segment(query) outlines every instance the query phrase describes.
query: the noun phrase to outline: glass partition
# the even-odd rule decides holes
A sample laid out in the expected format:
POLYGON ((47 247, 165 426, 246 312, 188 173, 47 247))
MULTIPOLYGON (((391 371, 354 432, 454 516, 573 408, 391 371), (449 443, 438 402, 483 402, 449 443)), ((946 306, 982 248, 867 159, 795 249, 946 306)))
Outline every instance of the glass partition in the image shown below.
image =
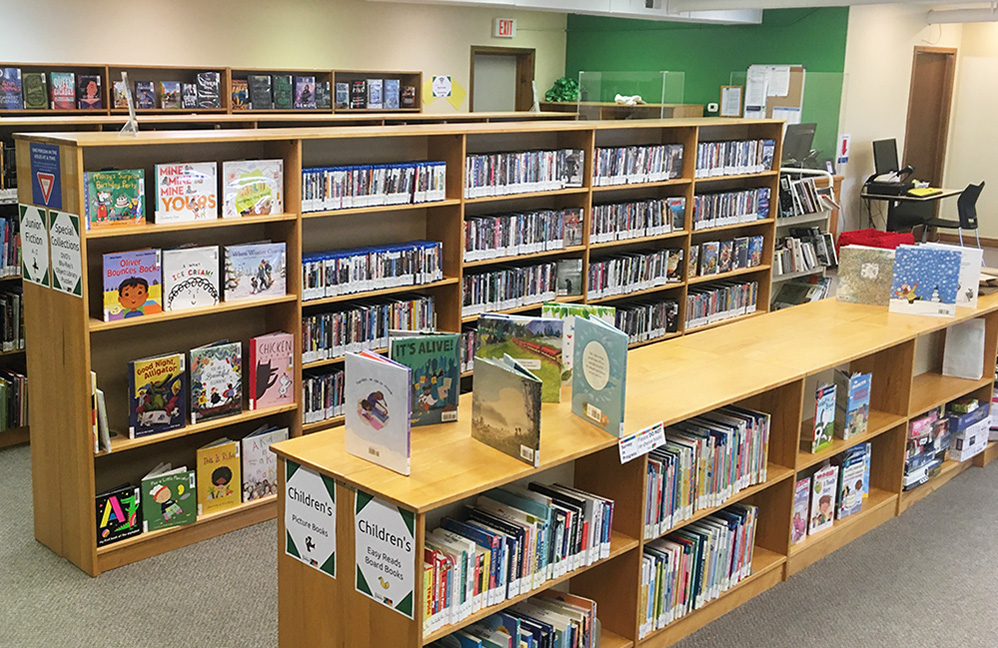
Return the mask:
POLYGON ((577 108, 581 119, 654 119, 688 115, 678 115, 676 108, 683 105, 685 90, 685 73, 669 71, 647 72, 598 72, 582 71, 579 75, 579 100, 577 108))

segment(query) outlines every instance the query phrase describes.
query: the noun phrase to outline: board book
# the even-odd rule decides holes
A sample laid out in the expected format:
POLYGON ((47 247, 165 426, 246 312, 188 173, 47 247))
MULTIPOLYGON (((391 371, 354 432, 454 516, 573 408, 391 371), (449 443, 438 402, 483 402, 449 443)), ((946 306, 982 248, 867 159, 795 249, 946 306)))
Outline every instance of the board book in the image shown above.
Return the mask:
POLYGON ((96 495, 96 546, 101 547, 140 534, 142 530, 142 516, 139 489, 129 484, 125 484, 96 495))
POLYGON ((866 432, 868 424, 872 383, 872 373, 856 373, 850 374, 846 371, 835 370, 836 395, 837 399, 835 421, 836 435, 843 439, 847 439, 866 432))
POLYGON ((241 342, 220 341, 190 350, 191 418, 192 424, 211 419, 237 414, 242 410, 242 347, 241 342))
POLYGON ((217 165, 213 162, 199 163, 158 164, 155 168, 156 178, 156 198, 155 223, 196 221, 214 219, 218 217, 217 165))
POLYGON ((515 359, 505 355, 497 359, 476 358, 473 386, 471 433, 473 438, 510 456, 536 467, 540 464, 540 415, 542 396, 542 381, 515 359))
POLYGON ((563 319, 495 314, 488 313, 480 316, 477 332, 476 362, 480 358, 498 359, 508 355, 518 361, 521 365, 539 378, 543 382, 542 397, 543 402, 561 402, 562 368, 563 319))
POLYGON ((276 496, 278 488, 277 467, 277 457, 270 449, 271 444, 289 439, 289 429, 285 427, 280 428, 264 425, 242 439, 242 501, 246 502, 270 496, 276 496))
POLYGON ((389 331, 388 358, 411 369, 411 426, 418 426, 458 421, 458 400, 460 389, 460 362, 459 347, 460 333, 413 333, 406 331, 389 331))
POLYGON ((129 438, 136 438, 183 427, 185 421, 186 387, 185 354, 173 353, 130 361, 128 370, 130 406, 129 415, 129 438))
POLYGON ((345 358, 345 447, 347 452, 404 475, 410 475, 410 462, 411 370, 403 365, 368 351, 358 353, 348 353, 345 358))
POLYGON ((197 504, 195 471, 189 470, 184 466, 173 469, 171 464, 160 464, 142 478, 140 489, 143 518, 143 532, 151 531, 193 523, 197 515, 197 504))
POLYGON ((572 379, 572 412, 615 436, 624 436, 624 409, 628 338, 626 334, 596 318, 577 318, 575 324, 574 369, 572 379))
POLYGON ((219 250, 217 246, 185 247, 162 251, 162 271, 163 281, 162 288, 164 309, 170 311, 201 307, 208 307, 218 304, 220 295, 219 270, 219 250))
POLYGON ((251 338, 249 342, 249 380, 248 385, 250 410, 290 404, 294 403, 294 336, 290 333, 277 332, 251 338))
POLYGON ((84 177, 84 192, 85 218, 88 228, 101 226, 141 224, 145 222, 145 175, 142 169, 85 172, 84 177))
POLYGON ((808 530, 808 536, 831 527, 835 519, 838 466, 828 465, 818 470, 813 476, 812 483, 810 518, 808 530))
POLYGON ((197 493, 198 515, 210 514, 238 506, 241 502, 241 476, 240 443, 223 437, 198 449, 196 453, 197 469, 197 493))
POLYGON ((812 429, 812 434, 809 445, 810 453, 816 453, 832 445, 834 435, 836 412, 836 384, 826 384, 817 386, 814 398, 814 415, 812 429))
POLYGON ((223 249, 225 253, 224 294, 225 301, 274 297, 286 294, 286 243, 257 243, 227 246, 223 249))
POLYGON ((266 160, 222 161, 222 183, 223 217, 232 218, 283 213, 284 208, 283 195, 284 185, 283 160, 279 159, 266 160))
POLYGON ((103 301, 104 321, 113 321, 159 313, 162 311, 162 269, 161 252, 158 248, 103 254, 103 281, 104 297, 103 301))

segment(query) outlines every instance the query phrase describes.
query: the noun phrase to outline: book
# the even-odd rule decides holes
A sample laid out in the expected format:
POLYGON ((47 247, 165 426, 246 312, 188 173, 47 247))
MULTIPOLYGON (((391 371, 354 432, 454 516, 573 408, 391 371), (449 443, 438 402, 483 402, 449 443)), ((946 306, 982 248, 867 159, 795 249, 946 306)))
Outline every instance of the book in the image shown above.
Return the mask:
POLYGON ((350 107, 350 84, 342 82, 336 82, 335 87, 334 107, 337 109, 346 109, 350 107))
POLYGON ((24 108, 28 110, 43 110, 49 108, 49 104, 48 83, 44 72, 27 72, 22 75, 22 84, 24 108))
POLYGON ((350 82, 350 109, 364 109, 367 105, 367 83, 363 80, 355 80, 350 82))
POLYGON ((332 106, 330 83, 329 81, 317 81, 315 88, 315 94, 316 108, 320 110, 330 110, 332 106))
POLYGON ((113 543, 142 533, 142 515, 139 489, 129 484, 124 484, 102 493, 96 495, 96 543, 98 547, 105 546, 113 543))
POLYGON ((381 109, 384 107, 383 96, 383 80, 379 79, 367 79, 367 109, 381 109))
POLYGON ((274 97, 271 76, 263 74, 249 75, 247 80, 249 89, 249 99, 252 109, 257 110, 264 110, 274 108, 274 97))
POLYGON ((151 81, 135 81, 135 109, 152 109, 156 107, 155 84, 151 81))
POLYGON ((286 294, 286 243, 259 243, 225 246, 224 295, 225 301, 231 301, 272 297, 286 294))
POLYGON ((49 72, 50 107, 55 110, 72 110, 76 109, 76 90, 75 73, 71 72, 49 72))
POLYGON ((84 173, 84 189, 85 217, 89 228, 102 226, 139 224, 145 222, 145 178, 143 168, 132 170, 113 170, 88 172, 84 173))
POLYGON ((172 353, 130 361, 128 365, 129 397, 129 438, 136 438, 179 428, 184 425, 186 408, 185 354, 172 353))
POLYGON ((838 503, 836 513, 836 519, 842 519, 860 511, 862 506, 864 491, 866 487, 866 447, 864 443, 859 446, 855 446, 836 458, 839 469, 838 490, 838 503))
POLYGON ((835 519, 838 466, 829 465, 823 467, 816 472, 812 479, 810 519, 809 517, 808 535, 812 535, 831 527, 835 519))
POLYGON ((959 252, 961 256, 961 261, 956 306, 976 308, 981 274, 981 269, 983 265, 983 249, 929 242, 922 245, 929 247, 959 252))
POLYGON ((315 94, 315 76, 295 76, 295 94, 294 109, 316 109, 315 94))
POLYGON ((716 274, 719 273, 718 258, 720 243, 715 241, 704 242, 701 246, 700 259, 700 267, 699 274, 700 276, 716 274))
POLYGON ((233 78, 231 81, 231 106, 232 110, 247 110, 251 109, 249 94, 249 85, 247 79, 237 79, 233 78))
POLYGON ((196 348, 190 349, 190 381, 191 397, 190 401, 191 423, 238 414, 242 408, 242 345, 240 341, 232 342, 224 340, 196 348))
POLYGON ((458 400, 460 389, 459 333, 440 333, 436 332, 412 333, 405 331, 389 331, 388 358, 411 369, 411 426, 417 426, 458 421, 458 400))
POLYGON ((536 467, 540 464, 540 417, 542 382, 536 375, 507 354, 496 359, 476 358, 473 386, 471 434, 473 438, 510 456, 536 467))
POLYGON ((762 262, 764 240, 764 236, 754 236, 749 239, 749 267, 758 267, 762 262))
POLYGON ((390 110, 397 110, 400 106, 400 81, 397 79, 384 79, 384 108, 390 110))
POLYGON ((197 512, 199 516, 217 512, 238 506, 241 502, 241 476, 240 443, 223 437, 196 450, 197 502, 197 512))
POLYGON ((222 107, 221 102, 221 76, 220 72, 209 71, 197 73, 195 79, 198 101, 198 107, 204 109, 217 109, 222 107))
POLYGON ((190 83, 183 83, 181 86, 181 107, 186 110, 196 110, 198 107, 198 97, 196 84, 190 83))
POLYGON ((171 311, 191 308, 213 306, 220 302, 219 263, 219 251, 217 246, 204 246, 202 247, 185 247, 166 250, 162 251, 162 302, 164 310, 171 311))
POLYGON ((576 318, 575 325, 574 368, 572 382, 572 412, 615 436, 624 436, 624 408, 628 339, 627 335, 610 325, 596 318, 576 318))
POLYGON ((241 442, 242 478, 242 501, 246 502, 270 496, 276 496, 278 488, 277 457, 270 449, 271 444, 289 439, 289 431, 287 427, 277 428, 264 425, 243 438, 241 442))
POLYGON ((564 320, 562 347, 562 358, 563 384, 571 384, 574 361, 575 334, 574 330, 576 318, 580 317, 584 318, 595 317, 612 326, 615 324, 616 308, 611 306, 588 305, 578 304, 567 304, 555 302, 547 302, 541 306, 541 316, 547 318, 555 318, 564 320))
POLYGON ((160 464, 142 478, 140 488, 144 532, 184 525, 196 522, 197 510, 196 479, 194 470, 189 470, 184 466, 173 469, 171 464, 160 464))
POLYGON ((811 477, 805 477, 795 482, 792 516, 791 541, 792 546, 806 539, 809 516, 809 500, 811 488, 811 477))
POLYGON ((213 162, 196 163, 157 164, 155 168, 156 178, 156 198, 155 223, 192 221, 214 219, 218 217, 217 164, 213 162))
POLYGON ((836 384, 824 384, 817 387, 814 399, 815 404, 811 438, 809 445, 811 453, 816 453, 832 445, 834 435, 836 410, 836 384))
POLYGON ((22 73, 20 68, 12 67, 0 68, 0 109, 5 110, 20 110, 25 109, 22 84, 22 73))
POLYGON ((855 245, 842 246, 839 252, 838 282, 836 292, 836 299, 840 301, 886 306, 890 303, 891 286, 895 257, 895 250, 855 245))
POLYGON ((293 77, 290 75, 279 74, 272 77, 274 108, 280 110, 291 110, 294 106, 294 94, 293 77))
POLYGON ((101 82, 101 77, 97 75, 80 75, 78 78, 78 87, 77 94, 78 108, 82 110, 93 109, 104 109, 101 82))
POLYGON ((946 327, 941 375, 973 380, 982 380, 984 373, 983 359, 985 355, 985 344, 986 328, 984 319, 972 319, 946 327))
POLYGON ((411 370, 407 367, 371 352, 364 351, 360 353, 348 353, 345 358, 345 448, 347 452, 404 475, 410 475, 411 370))
POLYGON ((686 201, 685 197, 670 197, 665 199, 666 208, 671 216, 669 221, 672 231, 681 231, 686 229, 686 201))
POLYGON ((132 251, 103 254, 104 321, 112 321, 148 315, 162 312, 162 262, 160 249, 146 249, 132 251))
POLYGON ((563 234, 564 247, 569 247, 582 245, 583 237, 583 215, 582 210, 576 209, 566 209, 562 211, 564 233, 563 234))
POLYGON ((837 436, 845 440, 866 432, 868 424, 871 392, 872 386, 872 373, 856 373, 850 374, 846 371, 836 370, 835 375, 836 393, 837 397, 835 421, 837 436))
POLYGON ((249 380, 248 385, 250 410, 290 404, 294 403, 294 337, 291 333, 276 332, 250 338, 248 354, 249 380))
POLYGON ((412 108, 417 107, 417 90, 415 86, 406 85, 402 87, 401 102, 401 108, 412 108))
POLYGON ((732 269, 733 245, 733 240, 726 240, 719 243, 718 254, 718 273, 728 272, 732 269))
POLYGON ((180 81, 160 81, 160 96, 161 108, 166 109, 180 109, 182 106, 182 89, 180 81))
POLYGON ((749 237, 740 237, 733 240, 732 270, 736 270, 750 267, 749 262, 749 237))
POLYGON ((930 247, 901 245, 896 250, 889 305, 889 312, 944 317, 953 317, 956 313, 956 295, 958 290, 961 261, 961 252, 930 247))
POLYGON ((556 291, 558 296, 581 296, 583 291, 582 272, 583 266, 582 259, 561 259, 557 261, 557 286, 556 291))
POLYGON ((476 359, 485 358, 497 360, 508 354, 543 382, 542 402, 560 402, 562 381, 562 349, 564 324, 562 319, 486 313, 480 316, 478 321, 476 359))
POLYGON ((263 160, 222 161, 222 217, 227 218, 284 213, 283 195, 284 187, 283 159, 267 159, 263 160))

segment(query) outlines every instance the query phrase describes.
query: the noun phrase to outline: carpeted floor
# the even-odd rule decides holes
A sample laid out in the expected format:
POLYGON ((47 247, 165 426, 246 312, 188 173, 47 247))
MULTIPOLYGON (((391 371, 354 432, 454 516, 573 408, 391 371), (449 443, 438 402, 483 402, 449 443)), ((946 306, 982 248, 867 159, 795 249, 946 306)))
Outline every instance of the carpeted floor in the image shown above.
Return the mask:
MULTIPOLYGON (((805 648, 814 646, 844 648, 925 648, 998 646, 998 632, 994 620, 998 579, 998 462, 985 469, 971 469, 905 513, 725 616, 679 644, 676 648, 805 648)), ((28 447, 0 450, 0 648, 99 646, 103 648, 273 648, 277 645, 276 523, 272 521, 112 571, 93 579, 33 540, 28 447)))

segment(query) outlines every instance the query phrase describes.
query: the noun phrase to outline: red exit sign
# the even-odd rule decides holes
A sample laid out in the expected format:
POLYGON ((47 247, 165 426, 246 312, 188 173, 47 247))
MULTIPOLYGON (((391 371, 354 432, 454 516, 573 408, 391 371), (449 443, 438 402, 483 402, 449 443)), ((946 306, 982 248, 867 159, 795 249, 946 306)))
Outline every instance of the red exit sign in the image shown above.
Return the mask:
POLYGON ((497 38, 513 38, 516 34, 516 20, 509 18, 495 18, 493 26, 493 36, 497 38))

